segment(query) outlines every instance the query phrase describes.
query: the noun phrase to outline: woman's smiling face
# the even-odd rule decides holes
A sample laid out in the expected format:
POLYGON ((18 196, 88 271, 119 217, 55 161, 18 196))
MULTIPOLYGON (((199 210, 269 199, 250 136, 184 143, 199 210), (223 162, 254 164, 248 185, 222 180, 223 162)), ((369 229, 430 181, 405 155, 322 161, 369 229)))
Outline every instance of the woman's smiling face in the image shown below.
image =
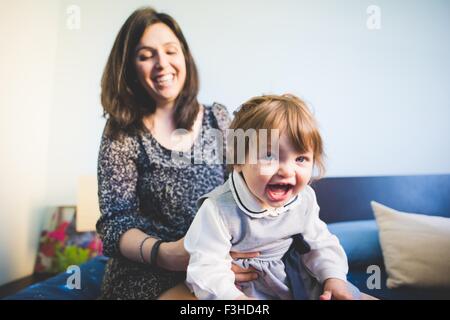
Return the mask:
POLYGON ((136 48, 135 61, 135 65, 139 81, 144 87, 148 93, 155 101, 157 106, 162 104, 166 104, 174 101, 179 95, 186 81, 186 63, 182 47, 179 40, 169 27, 163 23, 155 23, 147 28, 141 38, 139 43, 136 48))

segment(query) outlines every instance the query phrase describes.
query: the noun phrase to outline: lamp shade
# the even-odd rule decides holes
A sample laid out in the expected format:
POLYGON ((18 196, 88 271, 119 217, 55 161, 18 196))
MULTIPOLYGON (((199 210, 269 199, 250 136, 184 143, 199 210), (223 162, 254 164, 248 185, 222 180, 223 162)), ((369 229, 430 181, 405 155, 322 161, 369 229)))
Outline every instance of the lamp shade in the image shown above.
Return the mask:
POLYGON ((78 180, 77 195, 76 229, 76 231, 81 232, 93 231, 96 229, 95 226, 97 221, 100 216, 99 204, 97 191, 98 189, 97 184, 97 180, 96 176, 80 176, 78 180))

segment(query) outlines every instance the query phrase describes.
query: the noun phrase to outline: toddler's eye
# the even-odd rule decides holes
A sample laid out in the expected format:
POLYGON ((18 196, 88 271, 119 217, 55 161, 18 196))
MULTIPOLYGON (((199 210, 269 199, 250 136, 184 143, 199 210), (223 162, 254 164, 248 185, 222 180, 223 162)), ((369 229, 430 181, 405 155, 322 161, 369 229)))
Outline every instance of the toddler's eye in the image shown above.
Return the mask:
POLYGON ((264 155, 261 158, 261 160, 270 161, 275 160, 275 156, 270 153, 268 153, 264 155))
POLYGON ((297 158, 296 161, 302 163, 306 162, 307 160, 308 162, 308 158, 304 156, 301 156, 297 158))

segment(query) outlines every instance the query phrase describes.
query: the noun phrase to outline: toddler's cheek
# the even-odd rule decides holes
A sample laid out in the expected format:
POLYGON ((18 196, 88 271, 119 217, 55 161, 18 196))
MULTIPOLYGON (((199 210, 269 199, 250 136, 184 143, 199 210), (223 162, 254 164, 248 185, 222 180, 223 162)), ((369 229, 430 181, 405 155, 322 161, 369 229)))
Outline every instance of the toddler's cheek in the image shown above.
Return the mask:
POLYGON ((276 173, 278 169, 276 165, 272 164, 268 163, 270 164, 264 164, 260 165, 258 170, 260 175, 268 178, 276 174, 276 173))

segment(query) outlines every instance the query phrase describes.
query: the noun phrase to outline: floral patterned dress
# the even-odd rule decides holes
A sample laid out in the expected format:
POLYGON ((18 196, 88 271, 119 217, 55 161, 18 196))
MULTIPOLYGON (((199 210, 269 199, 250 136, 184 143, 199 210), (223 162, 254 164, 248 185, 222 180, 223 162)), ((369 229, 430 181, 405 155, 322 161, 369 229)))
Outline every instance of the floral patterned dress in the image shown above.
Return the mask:
POLYGON ((104 254, 109 257, 103 281, 101 299, 154 299, 164 291, 174 286, 185 279, 185 272, 173 272, 151 267, 150 265, 131 261, 121 255, 119 249, 119 240, 122 234, 134 227, 165 241, 174 241, 183 237, 188 229, 196 212, 196 202, 198 198, 223 183, 226 178, 226 165, 223 160, 225 138, 217 140, 217 132, 223 132, 228 127, 230 119, 225 107, 216 103, 211 106, 205 106, 201 132, 189 154, 174 153, 157 142, 155 138, 147 131, 134 135, 127 135, 114 140, 103 134, 98 161, 98 179, 100 210, 102 214, 97 223, 97 230, 103 242, 104 254), (215 161, 221 156, 221 161, 215 161))

